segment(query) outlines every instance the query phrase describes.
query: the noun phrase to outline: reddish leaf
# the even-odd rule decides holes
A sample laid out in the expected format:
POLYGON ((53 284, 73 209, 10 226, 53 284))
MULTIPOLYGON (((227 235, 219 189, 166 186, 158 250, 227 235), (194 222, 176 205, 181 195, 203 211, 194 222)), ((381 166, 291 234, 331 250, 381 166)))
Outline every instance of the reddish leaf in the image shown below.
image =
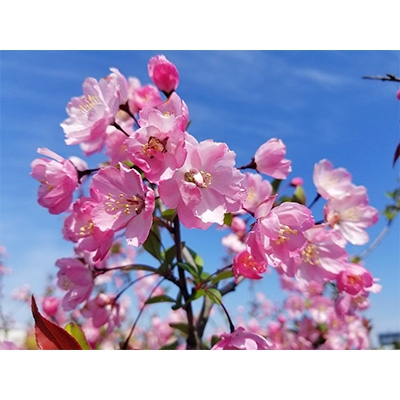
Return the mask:
POLYGON ((394 168, 394 164, 395 166, 397 160, 400 156, 400 142, 397 147, 394 155, 393 166, 394 168))
POLYGON ((32 294, 31 305, 32 314, 35 321, 35 336, 38 347, 42 350, 83 350, 74 337, 65 330, 42 316, 39 312, 37 306, 34 296, 32 294))

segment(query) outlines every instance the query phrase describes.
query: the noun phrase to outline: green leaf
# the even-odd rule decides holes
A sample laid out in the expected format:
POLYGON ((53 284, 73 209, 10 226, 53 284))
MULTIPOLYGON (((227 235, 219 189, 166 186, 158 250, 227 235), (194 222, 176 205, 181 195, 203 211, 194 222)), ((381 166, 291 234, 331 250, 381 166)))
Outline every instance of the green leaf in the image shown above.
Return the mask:
POLYGON ((179 341, 177 340, 169 344, 164 345, 159 349, 162 350, 176 350, 178 345, 179 345, 179 341))
POLYGON ((272 194, 276 194, 278 191, 280 185, 282 181, 283 180, 278 179, 274 179, 271 184, 272 188, 273 189, 272 194))
POLYGON ((198 277, 198 271, 191 265, 187 263, 178 262, 177 265, 181 268, 186 271, 195 278, 198 277))
POLYGON ((188 324, 182 323, 169 323, 169 326, 182 332, 186 334, 188 334, 188 324))
POLYGON ((145 242, 143 244, 143 248, 154 257, 158 260, 161 261, 163 260, 161 250, 161 242, 159 230, 156 224, 153 223, 153 224, 149 233, 149 235, 145 242))
POLYGON ((158 295, 160 296, 155 296, 150 298, 147 300, 146 300, 145 304, 151 304, 163 302, 170 302, 175 303, 175 299, 171 298, 170 296, 164 295, 158 295))
POLYGON ((213 288, 208 288, 206 289, 205 290, 205 295, 212 301, 216 304, 220 305, 222 302, 222 296, 220 292, 217 289, 213 288))
POLYGON ((231 213, 225 213, 224 218, 224 224, 228 226, 231 226, 233 218, 233 214, 231 213))
POLYGON ((91 347, 87 341, 87 340, 83 331, 79 326, 74 323, 71 322, 65 326, 65 330, 74 337, 82 348, 84 350, 91 350, 91 347))
POLYGON ((177 212, 176 209, 168 209, 164 211, 163 211, 161 215, 163 216, 161 217, 169 221, 173 221, 176 216, 177 212))
POLYGON ((133 265, 128 265, 122 268, 125 271, 131 271, 135 270, 135 271, 139 270, 153 272, 157 272, 158 270, 158 269, 151 266, 146 265, 142 264, 131 264, 133 265))
POLYGON ((230 270, 225 270, 221 272, 216 275, 211 279, 211 283, 214 285, 222 280, 231 278, 232 276, 233 278, 233 272, 230 268, 230 270))
POLYGON ((306 204, 306 197, 305 192, 302 186, 296 186, 295 190, 293 194, 292 201, 304 205, 306 204))
POLYGON ((176 247, 174 246, 169 247, 166 251, 162 253, 162 256, 166 265, 171 265, 173 261, 176 256, 176 247))
POLYGON ((205 295, 205 290, 203 289, 199 289, 197 290, 196 290, 192 298, 191 299, 191 300, 195 300, 205 295))
POLYGON ((204 265, 204 261, 203 261, 202 257, 193 250, 186 246, 186 247, 190 253, 194 261, 194 262, 199 269, 200 270, 202 269, 204 265))

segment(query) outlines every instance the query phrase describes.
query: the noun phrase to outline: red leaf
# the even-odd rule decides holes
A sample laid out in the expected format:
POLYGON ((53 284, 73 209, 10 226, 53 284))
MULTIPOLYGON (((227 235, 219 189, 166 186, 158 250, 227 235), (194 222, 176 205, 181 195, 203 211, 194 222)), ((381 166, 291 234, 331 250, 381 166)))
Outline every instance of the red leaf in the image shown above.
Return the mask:
POLYGON ((34 296, 32 294, 31 303, 31 308, 33 317, 35 321, 35 336, 38 347, 42 350, 83 350, 74 337, 65 330, 44 317, 39 313, 34 296))

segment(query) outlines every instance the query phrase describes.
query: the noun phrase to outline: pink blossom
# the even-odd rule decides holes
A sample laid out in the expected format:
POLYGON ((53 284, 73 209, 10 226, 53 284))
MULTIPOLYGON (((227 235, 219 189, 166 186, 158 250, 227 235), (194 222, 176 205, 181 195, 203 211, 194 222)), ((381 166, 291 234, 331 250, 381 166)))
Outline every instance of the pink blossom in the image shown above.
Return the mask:
POLYGON ((331 198, 324 207, 325 218, 332 228, 338 230, 347 241, 355 245, 362 245, 368 242, 369 238, 368 233, 364 230, 373 225, 378 221, 379 215, 377 210, 373 207, 369 206, 369 202, 365 187, 361 186, 354 186, 346 195, 340 198, 331 198))
POLYGON ((335 237, 336 233, 329 230, 324 226, 318 225, 305 231, 304 234, 306 241, 302 247, 292 254, 290 259, 282 260, 281 268, 290 276, 295 276, 298 280, 314 281, 322 284, 327 281, 334 281, 340 272, 344 270, 348 262, 348 255, 345 249, 335 242, 335 237))
POLYGON ((53 160, 42 158, 35 159, 31 164, 32 169, 31 176, 39 181, 40 185, 38 191, 38 203, 42 206, 48 209, 51 214, 59 214, 69 209, 73 200, 73 194, 79 183, 78 174, 76 167, 70 160, 67 160, 50 150, 45 148, 39 148, 38 153, 51 157, 53 160))
POLYGON ((246 244, 241 240, 240 239, 237 234, 232 233, 225 236, 221 239, 221 243, 226 247, 235 253, 239 253, 245 250, 246 250, 246 244))
POLYGON ((239 274, 243 276, 250 279, 260 279, 263 277, 259 274, 266 272, 267 267, 265 262, 260 262, 256 261, 248 251, 244 250, 235 256, 233 262, 233 271, 236 282, 238 281, 239 274))
POLYGON ((114 327, 120 326, 121 322, 119 311, 119 304, 114 301, 114 297, 109 295, 105 293, 100 293, 94 298, 88 301, 87 302, 81 311, 83 316, 92 320, 92 323, 95 328, 99 328, 107 324, 107 332, 111 332, 114 327))
POLYGON ((329 316, 333 308, 333 302, 330 298, 323 296, 315 296, 310 299, 310 302, 308 310, 310 314, 314 321, 318 324, 327 323, 329 319, 329 316))
POLYGON ((101 230, 93 221, 92 212, 94 208, 99 203, 92 201, 92 198, 81 197, 74 203, 72 213, 65 219, 63 229, 64 238, 78 244, 77 245, 77 250, 82 251, 97 252, 92 260, 96 262, 105 258, 113 243, 114 235, 114 231, 110 229, 101 230))
POLYGON ((168 97, 173 91, 177 89, 179 82, 179 74, 177 69, 175 65, 168 60, 163 55, 159 55, 151 58, 148 64, 148 72, 149 76, 156 86, 160 90, 165 93, 168 97))
POLYGON ((235 160, 235 153, 231 151, 225 143, 217 143, 211 140, 207 140, 199 143, 192 143, 192 138, 190 142, 186 141, 187 157, 182 167, 174 171, 171 176, 161 180, 159 186, 159 194, 166 206, 172 209, 177 209, 178 215, 182 224, 188 228, 196 228, 205 229, 215 223, 223 226, 225 213, 238 211, 246 194, 241 182, 244 177, 234 166, 235 160))
POLYGON ((42 306, 43 310, 46 314, 47 316, 52 317, 56 315, 58 311, 61 301, 59 298, 52 296, 47 296, 43 299, 42 306))
POLYGON ((110 229, 117 231, 126 227, 125 235, 128 243, 137 247, 141 245, 146 239, 148 235, 153 221, 152 217, 155 203, 153 190, 144 185, 140 175, 135 169, 129 169, 122 164, 119 164, 119 168, 113 167, 107 167, 103 168, 93 177, 91 189, 99 195, 98 203, 92 211, 93 222, 103 231, 110 229))
POLYGON ((142 86, 138 78, 132 77, 128 77, 128 93, 129 97, 128 101, 129 109, 132 114, 136 114, 141 110, 146 107, 155 107, 162 103, 162 99, 159 90, 153 85, 146 85, 142 86))
POLYGON ((294 187, 301 186, 303 185, 303 179, 300 177, 295 177, 291 179, 290 184, 290 185, 294 187))
POLYGON ((399 101, 400 99, 400 88, 399 88, 396 94, 396 97, 399 101))
POLYGON ((273 349, 273 344, 257 333, 245 331, 245 329, 240 326, 233 332, 229 334, 224 333, 219 336, 221 340, 212 347, 211 350, 266 350, 273 349))
POLYGON ((245 178, 243 182, 243 186, 245 187, 247 192, 247 196, 243 204, 243 208, 247 211, 254 212, 258 205, 262 203, 266 198, 272 195, 272 187, 269 181, 263 179, 261 175, 249 173, 245 173, 245 178))
POLYGON ((184 132, 187 127, 189 119, 189 113, 188 108, 185 102, 180 98, 176 92, 174 92, 163 102, 159 104, 153 108, 147 107, 140 111, 139 116, 139 124, 141 127, 151 125, 159 125, 154 121, 157 121, 157 113, 154 113, 154 109, 163 115, 163 116, 168 117, 173 121, 176 128, 184 132))
POLYGON ((179 127, 174 114, 165 114, 160 111, 155 109, 147 110, 146 116, 148 125, 142 127, 134 132, 124 143, 126 145, 128 158, 136 165, 142 169, 147 179, 153 183, 158 183, 161 176, 167 169, 173 170, 182 166, 185 160, 187 152, 185 148, 185 133, 179 127))
POLYGON ((289 295, 286 299, 284 303, 284 306, 287 311, 290 318, 296 318, 300 317, 305 310, 306 308, 306 301, 304 297, 302 295, 294 293, 294 294, 289 295))
POLYGON ((319 195, 325 199, 344 197, 353 186, 351 174, 344 168, 338 168, 334 169, 332 164, 328 159, 323 159, 314 165, 313 180, 319 195))
POLYGON ((258 148, 254 156, 254 161, 256 166, 256 170, 261 173, 265 174, 277 179, 285 179, 291 171, 291 161, 284 158, 286 154, 286 147, 280 139, 272 138, 258 148))
POLYGON ((104 143, 106 130, 109 125, 113 123, 120 106, 125 104, 128 100, 128 83, 125 77, 115 68, 111 68, 112 73, 99 81, 93 78, 87 78, 84 82, 82 88, 83 96, 72 98, 68 104, 66 110, 69 117, 62 122, 61 126, 64 131, 66 138, 65 142, 69 145, 80 144, 83 151, 87 155, 100 151, 104 143))
POLYGON ((275 266, 279 265, 279 262, 286 262, 291 256, 293 252, 299 249, 305 244, 306 240, 303 232, 314 225, 314 219, 310 210, 306 207, 297 203, 291 202, 285 202, 276 207, 272 207, 277 196, 275 195, 266 199, 256 210, 254 215, 257 220, 247 238, 246 242, 250 249, 250 252, 257 261, 265 260, 275 266))
POLYGON ((60 269, 57 274, 57 285, 63 290, 67 291, 63 299, 62 304, 64 310, 67 311, 75 309, 77 305, 87 300, 92 292, 94 287, 92 271, 79 259, 73 258, 61 258, 56 261, 55 265, 60 269))
POLYGON ((358 294, 362 291, 372 286, 374 281, 371 273, 365 268, 358 264, 351 263, 347 265, 346 269, 340 272, 337 278, 337 286, 340 292, 346 292, 354 296, 358 294))

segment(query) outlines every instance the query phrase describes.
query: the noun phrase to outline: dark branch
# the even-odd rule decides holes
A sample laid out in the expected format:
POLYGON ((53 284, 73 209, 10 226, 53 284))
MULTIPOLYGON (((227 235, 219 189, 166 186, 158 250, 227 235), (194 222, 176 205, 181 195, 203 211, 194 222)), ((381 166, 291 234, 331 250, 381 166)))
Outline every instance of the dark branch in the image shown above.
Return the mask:
POLYGON ((387 73, 386 76, 365 76, 361 77, 364 79, 377 80, 385 81, 400 82, 400 78, 394 75, 387 73))

